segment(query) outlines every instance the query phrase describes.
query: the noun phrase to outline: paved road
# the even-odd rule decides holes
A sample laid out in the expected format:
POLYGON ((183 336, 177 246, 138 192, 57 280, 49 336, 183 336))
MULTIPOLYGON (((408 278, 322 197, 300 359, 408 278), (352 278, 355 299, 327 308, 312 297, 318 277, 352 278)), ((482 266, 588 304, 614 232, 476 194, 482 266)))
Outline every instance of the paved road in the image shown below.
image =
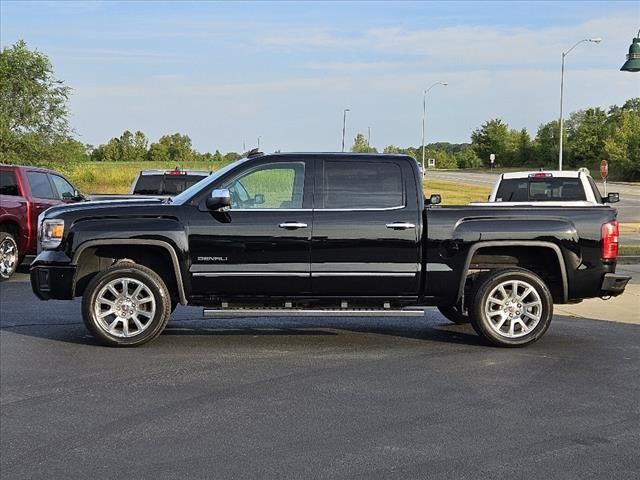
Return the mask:
MULTIPOLYGON (((619 213, 619 219, 624 222, 640 222, 640 184, 627 183, 623 182, 608 182, 608 192, 619 192, 621 200, 615 207, 619 213)), ((485 173, 445 170, 441 171, 433 170, 429 170, 426 175, 432 178, 463 183, 487 186, 492 186, 497 179, 497 175, 485 173)), ((601 181, 597 180, 598 188, 604 192, 601 181)))
POLYGON ((640 384, 640 326, 557 317, 544 340, 528 348, 512 350, 492 348, 481 344, 468 326, 451 326, 432 310, 422 322, 414 319, 269 319, 202 321, 199 309, 179 307, 165 334, 151 344, 137 349, 115 349, 98 346, 86 333, 79 319, 79 302, 36 302, 23 275, 0 286, 0 473, 6 479, 95 479, 110 478, 163 479, 205 478, 280 479, 433 479, 521 478, 630 479, 640 472, 640 384))

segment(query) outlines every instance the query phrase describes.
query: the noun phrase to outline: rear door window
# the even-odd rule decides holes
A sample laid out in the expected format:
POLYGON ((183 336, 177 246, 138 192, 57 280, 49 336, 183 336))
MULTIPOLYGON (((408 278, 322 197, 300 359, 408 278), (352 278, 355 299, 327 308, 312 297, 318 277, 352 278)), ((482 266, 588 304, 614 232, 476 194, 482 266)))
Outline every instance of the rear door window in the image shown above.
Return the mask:
POLYGON ((404 206, 404 191, 401 166, 394 162, 354 160, 341 161, 325 160, 323 166, 323 189, 321 203, 321 208, 330 209, 377 209, 400 208, 404 206))
POLYGON ((4 170, 0 170, 0 195, 15 196, 20 196, 20 194, 17 182, 16 176, 14 171, 4 170))
POLYGON ((58 199, 56 192, 55 194, 48 176, 45 172, 28 171, 27 174, 27 178, 31 191, 33 197, 45 199, 58 199))

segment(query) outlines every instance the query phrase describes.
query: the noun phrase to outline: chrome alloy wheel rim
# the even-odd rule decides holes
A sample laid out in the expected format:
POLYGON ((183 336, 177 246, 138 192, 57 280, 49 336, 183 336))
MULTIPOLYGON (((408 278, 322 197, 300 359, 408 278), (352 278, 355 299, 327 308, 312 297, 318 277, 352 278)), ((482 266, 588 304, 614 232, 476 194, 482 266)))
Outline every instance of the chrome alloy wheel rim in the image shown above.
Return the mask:
POLYGON ((490 292, 485 305, 485 313, 489 321, 490 328, 498 334, 507 338, 517 338, 529 334, 538 324, 542 317, 542 301, 536 289, 527 282, 519 280, 510 280, 501 283, 490 292))
POLYGON ((146 330, 151 324, 156 312, 156 301, 151 291, 143 282, 129 277, 115 279, 109 282, 99 291, 94 304, 95 317, 100 327, 107 333, 116 337, 127 338, 137 336, 146 330))
POLYGON ((0 243, 0 273, 4 276, 11 274, 15 270, 17 262, 18 257, 18 253, 17 246, 14 240, 8 237, 0 243))

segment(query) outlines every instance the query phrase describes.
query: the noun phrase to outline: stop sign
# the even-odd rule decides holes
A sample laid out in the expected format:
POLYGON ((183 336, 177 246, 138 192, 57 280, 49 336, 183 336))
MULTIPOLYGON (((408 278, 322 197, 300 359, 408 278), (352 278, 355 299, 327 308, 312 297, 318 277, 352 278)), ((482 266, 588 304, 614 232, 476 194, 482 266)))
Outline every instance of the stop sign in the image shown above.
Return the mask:
POLYGON ((600 172, 602 179, 606 179, 608 176, 608 163, 606 160, 602 160, 600 164, 600 172))

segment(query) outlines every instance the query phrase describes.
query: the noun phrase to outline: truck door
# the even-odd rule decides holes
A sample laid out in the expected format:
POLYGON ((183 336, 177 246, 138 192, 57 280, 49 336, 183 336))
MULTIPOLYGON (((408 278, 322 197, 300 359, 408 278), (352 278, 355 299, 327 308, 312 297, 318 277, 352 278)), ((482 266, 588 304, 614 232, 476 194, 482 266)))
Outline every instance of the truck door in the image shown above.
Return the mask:
POLYGON ((212 212, 204 208, 200 208, 189 224, 189 246, 191 258, 190 269, 193 293, 197 295, 308 295, 310 291, 310 249, 312 226, 312 173, 313 161, 306 159, 288 159, 274 159, 268 163, 250 162, 238 172, 214 185, 212 189, 226 188, 230 191, 232 200, 231 208, 226 212, 212 212))
POLYGON ((418 294, 420 271, 420 246, 421 210, 416 190, 414 172, 408 162, 385 157, 378 159, 332 159, 328 157, 320 162, 316 179, 316 189, 311 257, 312 289, 314 296, 414 296, 418 294))

